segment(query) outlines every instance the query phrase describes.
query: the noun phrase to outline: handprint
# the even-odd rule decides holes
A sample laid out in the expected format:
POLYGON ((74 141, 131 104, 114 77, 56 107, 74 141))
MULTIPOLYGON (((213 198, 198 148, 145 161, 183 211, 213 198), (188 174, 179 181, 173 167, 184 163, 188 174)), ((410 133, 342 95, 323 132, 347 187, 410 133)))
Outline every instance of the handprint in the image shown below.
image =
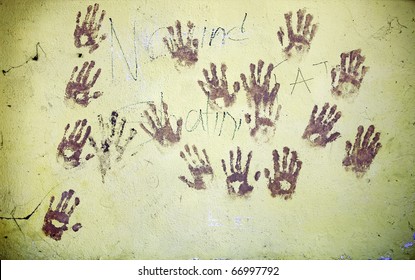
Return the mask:
POLYGON ((324 147, 329 143, 333 142, 340 136, 340 132, 335 132, 328 136, 334 125, 338 120, 341 116, 341 112, 339 111, 335 114, 337 107, 337 105, 333 105, 330 109, 329 113, 326 117, 327 110, 330 108, 329 103, 325 103, 320 113, 316 119, 316 115, 318 108, 316 104, 312 111, 310 118, 309 123, 305 129, 302 138, 304 139, 308 139, 311 144, 315 146, 319 146, 324 147))
POLYGON ((234 166, 234 154, 232 150, 230 152, 230 170, 231 174, 228 175, 226 166, 224 158, 222 161, 222 165, 224 172, 227 177, 226 181, 227 185, 228 193, 232 195, 232 194, 236 194, 242 196, 246 195, 253 190, 253 186, 248 184, 248 174, 251 160, 252 156, 252 151, 249 152, 246 163, 245 167, 242 171, 241 157, 242 157, 240 148, 238 145, 237 150, 237 156, 236 161, 234 166), (238 187, 238 192, 236 193, 235 188, 238 187))
POLYGON ((84 21, 80 25, 81 12, 79 11, 77 15, 76 22, 76 27, 74 33, 74 43, 77 48, 85 47, 89 47, 89 53, 91 53, 99 47, 100 42, 106 39, 106 34, 101 35, 98 42, 97 40, 100 28, 106 12, 102 9, 101 15, 98 22, 96 22, 96 15, 99 8, 99 4, 95 3, 93 10, 92 9, 92 5, 88 6, 84 21), (91 16, 91 9, 93 14, 91 16), (85 39, 82 38, 85 37, 85 39))
POLYGON ((100 162, 100 167, 103 183, 107 170, 111 169, 111 157, 115 157, 116 162, 121 160, 127 146, 133 139, 138 132, 133 128, 130 129, 130 135, 123 141, 121 141, 124 132, 124 128, 126 123, 126 119, 122 117, 120 122, 118 122, 118 113, 114 110, 111 115, 109 123, 104 123, 102 116, 103 115, 99 115, 98 118, 101 128, 102 138, 99 146, 91 135, 89 138, 90 143, 95 150, 100 162))
POLYGON ((355 172, 358 177, 362 176, 369 168, 372 162, 377 154, 379 150, 382 146, 380 142, 378 142, 380 138, 380 132, 376 133, 371 142, 370 143, 370 139, 374 132, 375 128, 372 124, 369 126, 365 135, 362 142, 361 139, 364 129, 361 125, 358 128, 358 130, 353 147, 350 141, 346 141, 346 156, 343 161, 343 165, 347 169, 351 169, 355 172))
MULTIPOLYGON (((285 17, 288 35, 288 44, 283 51, 289 57, 291 56, 294 48, 298 53, 303 53, 308 52, 310 48, 310 44, 314 37, 317 31, 317 24, 312 24, 310 32, 310 27, 313 17, 310 13, 306 15, 304 24, 303 26, 304 16, 306 12, 305 9, 299 9, 297 12, 297 26, 296 33, 294 33, 292 25, 292 13, 291 11, 285 14, 285 17)), ((281 26, 280 29, 277 33, 278 39, 281 45, 283 46, 285 45, 283 40, 285 34, 281 26)))
POLYGON ((236 93, 240 90, 240 86, 239 82, 235 82, 233 86, 234 93, 230 94, 228 90, 228 84, 226 76, 227 65, 223 64, 221 66, 222 77, 219 81, 217 74, 216 67, 215 63, 211 63, 211 69, 212 77, 210 80, 207 69, 203 69, 203 73, 205 77, 206 83, 200 80, 197 82, 203 91, 213 103, 217 107, 222 107, 215 100, 222 98, 225 107, 231 106, 235 101, 236 97, 235 93, 236 93))
POLYGON ((291 159, 288 165, 288 158, 290 151, 289 147, 284 147, 283 150, 282 168, 281 169, 279 155, 277 150, 273 150, 274 175, 272 179, 270 176, 270 172, 268 169, 264 169, 265 177, 269 179, 268 187, 271 192, 272 197, 280 196, 286 200, 291 198, 295 191, 298 177, 300 171, 302 166, 302 162, 298 158, 296 150, 291 152, 291 159))
POLYGON ((175 133, 173 130, 170 121, 168 111, 168 105, 162 101, 163 111, 164 115, 163 113, 160 120, 159 116, 158 118, 156 106, 153 104, 149 104, 153 117, 149 113, 147 110, 143 112, 151 126, 151 131, 142 123, 140 123, 141 128, 154 139, 159 142, 163 146, 169 146, 180 141, 181 133, 183 121, 181 117, 177 122, 177 128, 175 133), (163 120, 163 114, 164 116, 164 123, 163 120))
MULTIPOLYGON (((57 148, 58 152, 57 154, 58 160, 62 160, 66 169, 71 168, 79 166, 81 162, 80 157, 84 146, 90 134, 91 130, 91 126, 87 127, 85 132, 83 135, 83 130, 87 123, 87 119, 76 121, 75 126, 70 134, 67 138, 67 133, 70 127, 69 123, 65 128, 64 135, 60 143, 57 148)), ((86 157, 86 160, 88 160, 94 156, 89 153, 86 157)))
MULTIPOLYGON (((70 189, 69 191, 64 191, 62 194, 61 199, 58 203, 55 210, 52 210, 52 205, 55 199, 54 195, 51 197, 49 207, 47 212, 44 218, 44 223, 42 229, 45 234, 58 242, 61 239, 62 235, 68 228, 69 220, 75 209, 80 203, 80 200, 77 196, 74 203, 68 212, 66 212, 69 202, 74 194, 74 190, 70 189)), ((72 226, 73 231, 77 232, 82 226, 80 223, 77 223, 72 226)))
POLYGON ((82 106, 87 107, 91 99, 96 99, 102 95, 102 92, 98 91, 94 92, 90 97, 90 92, 92 87, 93 87, 101 72, 101 68, 98 69, 93 78, 92 81, 88 81, 89 76, 92 69, 95 65, 94 61, 89 62, 84 62, 83 66, 79 72, 75 81, 74 78, 75 73, 78 71, 78 66, 75 66, 71 75, 70 80, 67 85, 65 98, 69 100, 72 99, 76 103, 82 106))
MULTIPOLYGON (((276 82, 270 92, 270 83, 271 73, 274 68, 273 64, 270 63, 261 86, 261 74, 264 63, 261 59, 258 63, 257 73, 255 75, 255 65, 250 63, 250 73, 251 71, 249 86, 245 74, 241 74, 241 78, 244 88, 247 93, 248 104, 251 108, 253 102, 255 107, 254 116, 254 124, 250 131, 251 137, 256 137, 257 132, 261 131, 263 135, 270 134, 271 137, 275 132, 275 126, 276 122, 279 118, 279 114, 281 109, 281 105, 278 105, 277 110, 274 109, 274 105, 280 86, 280 84, 276 82)), ((246 123, 251 124, 252 122, 252 118, 251 114, 246 114, 245 119, 246 123)))
POLYGON ((209 158, 204 148, 202 151, 204 155, 204 159, 200 156, 197 147, 194 145, 192 145, 193 152, 195 156, 192 157, 192 155, 189 147, 186 143, 185 147, 186 154, 181 150, 180 155, 188 164, 188 168, 193 178, 193 182, 189 181, 185 176, 181 176, 178 178, 185 183, 190 187, 198 190, 207 188, 204 181, 204 177, 207 175, 213 176, 213 170, 210 163, 209 158))
POLYGON ((338 96, 346 97, 358 92, 364 77, 370 67, 362 66, 360 70, 360 67, 365 60, 365 57, 361 55, 361 51, 359 48, 348 53, 342 53, 340 56, 341 60, 340 64, 331 70, 332 86, 331 90, 333 95, 338 96), (346 70, 346 61, 349 57, 348 66, 346 70))
POLYGON ((191 66, 195 64, 198 60, 198 39, 192 39, 193 35, 194 24, 189 21, 187 24, 188 28, 186 45, 183 40, 180 21, 176 20, 176 35, 174 32, 174 28, 171 26, 167 27, 168 31, 172 37, 168 39, 165 37, 162 39, 171 54, 172 58, 177 60, 182 66, 191 66))

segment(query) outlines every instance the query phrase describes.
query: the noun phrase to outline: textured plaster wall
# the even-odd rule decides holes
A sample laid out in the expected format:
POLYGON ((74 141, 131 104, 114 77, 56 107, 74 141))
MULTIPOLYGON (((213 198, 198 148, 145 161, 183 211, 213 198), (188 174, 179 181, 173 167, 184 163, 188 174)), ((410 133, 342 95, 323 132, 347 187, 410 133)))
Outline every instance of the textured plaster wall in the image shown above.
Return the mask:
MULTIPOLYGON (((74 44, 77 13, 81 12, 80 23, 85 17, 90 1, 0 1, 0 91, 0 259, 228 259, 376 259, 381 258, 414 259, 415 205, 414 151, 415 121, 414 58, 415 4, 408 1, 100 1, 96 23, 102 10, 106 11, 96 41, 106 34, 96 50, 74 44), (277 80, 280 86, 273 110, 281 105, 280 117, 275 123, 275 135, 251 137, 245 114, 252 113, 241 78, 242 73, 250 78, 250 63, 257 65, 259 59, 265 61, 262 76, 271 62, 275 67, 270 78, 270 91, 277 80), (276 149, 282 157, 285 145, 297 153, 302 163, 292 198, 272 197, 265 176, 264 167, 274 175, 272 150, 276 149), (363 64, 369 68, 357 92, 352 97, 332 95, 331 69, 340 63, 340 55, 357 49, 366 57, 363 64), (346 140, 354 143, 359 124, 366 130, 372 124, 379 133, 381 147, 367 171, 359 176, 344 166, 346 140), (318 26, 309 50, 287 58, 277 36, 281 26, 287 36, 285 13, 292 11, 294 30, 297 25, 297 10, 303 9, 314 16, 312 23, 318 26), (326 101, 342 112, 332 131, 342 135, 324 147, 313 146, 302 137, 314 105, 318 105, 318 115, 326 101), (220 65, 225 62, 229 91, 235 81, 240 81, 240 89, 231 107, 212 108, 197 81, 204 81, 203 68, 211 76, 210 63, 215 63, 220 77, 220 65), (198 39, 197 62, 182 66, 169 52, 162 38, 169 37, 167 26, 175 27, 176 20, 181 20, 185 43, 189 20, 194 23, 193 38, 198 39), (90 92, 102 92, 85 107, 65 97, 73 68, 78 65, 77 76, 84 62, 95 61, 89 81, 100 67, 101 72, 90 92), (70 150, 59 156, 58 150, 68 123, 68 138, 77 120, 85 120, 91 128, 90 136, 97 142, 97 151, 86 138, 77 167, 61 160, 70 156, 70 150), (230 173, 230 149, 236 153, 238 145, 242 153, 242 169, 251 150, 252 156, 247 181, 254 189, 245 195, 229 195, 222 160, 230 173), (203 177, 206 189, 190 188, 179 176, 192 180, 187 164, 180 155, 186 144, 198 146, 200 156, 205 148, 214 174, 203 177), (151 123, 144 112, 154 103, 158 115, 162 113, 162 101, 167 104, 172 130, 176 132, 177 120, 184 120, 179 139, 161 144, 140 126, 150 127, 151 123), (79 200, 59 241, 54 239, 44 226, 51 196, 55 197, 51 210, 55 210, 62 193, 74 190, 65 213, 79 200), (107 125, 113 110, 118 113, 117 126, 125 118, 126 122, 120 146, 124 148, 121 158, 113 137, 109 164, 102 155, 99 114, 107 125), (136 135, 128 144, 123 145, 134 127, 136 135), (211 42, 212 29, 219 32, 211 42), (220 27, 227 33, 223 39, 220 27)), ((50 220, 57 228, 63 225, 50 220)))

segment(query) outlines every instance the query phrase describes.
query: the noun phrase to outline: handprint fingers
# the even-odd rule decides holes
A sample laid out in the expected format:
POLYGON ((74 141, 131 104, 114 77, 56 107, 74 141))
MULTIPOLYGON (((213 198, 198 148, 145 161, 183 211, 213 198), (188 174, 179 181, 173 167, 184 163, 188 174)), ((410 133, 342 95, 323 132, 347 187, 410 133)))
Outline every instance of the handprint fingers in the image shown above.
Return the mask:
MULTIPOLYGON (((304 18, 305 10, 304 10, 301 9, 297 11, 297 33, 300 33, 301 29, 302 31, 303 26, 302 26, 304 18)), ((306 24, 304 28, 305 30, 307 26, 307 21, 306 20, 306 24)))
POLYGON ((91 19, 89 21, 89 28, 93 28, 95 23, 96 14, 99 8, 99 4, 95 3, 94 6, 92 13, 91 19))
POLYGON ((190 181, 184 176, 179 176, 178 178, 185 183, 191 188, 195 188, 195 183, 190 181))
MULTIPOLYGON (((262 69, 264 65, 264 61, 260 60, 258 61, 257 74, 257 78, 256 83, 259 85, 261 82, 261 75, 262 69)), ((254 75, 253 78, 255 81, 254 75)))
POLYGON ((339 138, 341 134, 338 132, 336 132, 332 134, 328 137, 327 142, 328 143, 330 143, 334 141, 338 138, 339 138))
POLYGON ((362 142, 362 148, 366 148, 368 146, 370 137, 371 137, 374 131, 374 126, 372 125, 370 125, 367 130, 362 142))
POLYGON ((176 21, 176 32, 178 40, 178 46, 182 47, 184 45, 182 36, 181 25, 180 21, 176 21))
POLYGON ((297 163, 297 158, 298 156, 296 151, 292 151, 291 154, 291 158, 290 163, 288 168, 288 172, 291 173, 293 173, 295 165, 296 161, 297 163))
POLYGON ((353 148, 353 153, 358 149, 360 148, 361 141, 361 137, 363 133, 364 129, 362 125, 361 124, 358 128, 358 132, 356 136, 355 141, 353 148))
POLYGON ((228 88, 228 86, 226 74, 227 68, 226 64, 221 64, 221 72, 222 76, 221 81, 221 86, 224 88, 228 88))
POLYGON ((329 107, 329 103, 325 103, 319 115, 316 120, 316 122, 321 123, 322 123, 323 120, 326 114, 327 110, 329 107))
POLYGON ((187 33, 187 41, 184 45, 181 24, 178 19, 176 22, 176 35, 172 26, 167 27, 170 37, 168 40, 165 36, 163 39, 164 44, 166 45, 173 59, 177 59, 177 61, 180 65, 187 66, 191 66, 195 64, 198 60, 197 56, 198 54, 198 39, 192 39, 194 25, 189 21, 187 25, 189 29, 187 33))
POLYGON ((290 151, 288 147, 284 147, 283 150, 283 152, 284 156, 283 154, 282 166, 282 170, 285 171, 286 171, 287 167, 287 159, 289 154, 289 150, 290 151))
POLYGON ((291 21, 292 16, 292 12, 291 11, 289 12, 284 15, 285 17, 286 24, 287 28, 288 35, 289 37, 293 35, 294 34, 291 21))

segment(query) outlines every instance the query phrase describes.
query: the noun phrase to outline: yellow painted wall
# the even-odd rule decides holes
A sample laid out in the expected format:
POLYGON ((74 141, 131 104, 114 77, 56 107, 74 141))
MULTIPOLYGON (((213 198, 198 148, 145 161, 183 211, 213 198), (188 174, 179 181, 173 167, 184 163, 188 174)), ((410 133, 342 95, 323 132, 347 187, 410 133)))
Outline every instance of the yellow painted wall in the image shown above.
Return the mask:
POLYGON ((97 39, 103 34, 108 35, 91 54, 88 47, 76 47, 74 41, 77 13, 83 22, 90 1, 0 1, 0 68, 4 71, 0 76, 0 255, 1 259, 269 259, 377 259, 383 257, 398 259, 414 259, 415 206, 414 175, 415 97, 414 82, 415 4, 407 1, 100 1, 96 19, 106 11, 97 39), (86 119, 91 128, 91 136, 100 144, 101 134, 98 114, 107 124, 113 110, 127 119, 121 145, 133 127, 137 132, 118 162, 116 149, 112 145, 110 169, 102 177, 99 156, 88 140, 83 149, 79 166, 68 169, 56 153, 69 123, 68 138, 77 120, 86 119), (250 76, 249 64, 257 64, 260 59, 265 62, 263 75, 270 62, 275 66, 271 76, 271 87, 277 81, 280 85, 274 108, 282 106, 273 137, 251 137, 244 115, 251 112, 240 75, 250 76), (274 176, 272 151, 276 149, 281 155, 285 146, 297 152, 302 164, 295 191, 291 198, 272 197, 264 173, 266 167, 274 176), (359 176, 343 166, 346 141, 354 142, 358 125, 374 125, 382 146, 366 173, 359 176), (331 69, 340 63, 340 54, 361 48, 368 70, 357 93, 350 97, 332 95, 331 69), (319 26, 308 51, 286 58, 277 35, 281 27, 288 33, 284 14, 292 10, 294 30, 297 25, 297 10, 303 8, 314 17, 312 23, 319 26), (226 63, 229 90, 235 81, 242 83, 233 106, 214 109, 207 105, 207 98, 196 81, 204 81, 203 68, 210 70, 210 62, 217 65, 219 75, 221 63, 226 63), (318 114, 326 101, 343 113, 331 132, 341 132, 340 138, 322 147, 314 147, 301 137, 307 125, 314 105, 318 105, 318 114), (161 100, 167 104, 173 129, 178 118, 184 119, 180 142, 164 146, 148 135, 139 124, 150 125, 144 113, 152 102, 161 114, 161 100), (170 54, 162 39, 169 36, 167 26, 175 26, 176 19, 182 22, 182 31, 186 33, 189 19, 195 26, 193 36, 199 41, 197 62, 189 67, 181 65, 170 54), (99 67, 102 71, 90 93, 100 90, 103 94, 85 107, 65 99, 65 92, 74 67, 93 60, 95 64, 89 80, 99 67), (253 153, 247 180, 255 189, 247 196, 229 195, 221 162, 223 158, 229 171, 229 150, 236 152, 238 145, 241 149, 243 166, 249 151, 253 153), (63 191, 75 190, 66 213, 78 197, 80 202, 73 212, 60 240, 55 240, 42 231, 51 196, 56 197, 51 207, 54 211, 63 191), (214 176, 205 178, 206 189, 189 188, 179 177, 191 178, 187 164, 180 156, 186 144, 198 146, 200 154, 204 148, 209 156, 214 176), (209 44, 212 31, 220 27, 226 31, 225 39, 217 36, 209 44), (199 111, 208 109, 202 122, 197 123, 199 111), (78 222, 83 225, 76 233, 71 227, 78 222), (255 171, 262 171, 259 180, 254 179, 255 171), (96 155, 88 161, 84 158, 89 154, 96 155))

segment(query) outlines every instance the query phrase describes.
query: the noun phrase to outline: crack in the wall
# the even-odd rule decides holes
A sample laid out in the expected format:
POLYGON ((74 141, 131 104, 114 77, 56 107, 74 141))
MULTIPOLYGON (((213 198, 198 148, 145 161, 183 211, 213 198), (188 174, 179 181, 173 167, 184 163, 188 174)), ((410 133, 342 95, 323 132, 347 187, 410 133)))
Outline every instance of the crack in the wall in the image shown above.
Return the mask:
POLYGON ((31 61, 38 61, 39 59, 39 48, 42 51, 45 56, 47 55, 41 46, 39 41, 36 45, 36 52, 35 56, 32 57, 27 60, 23 63, 17 66, 13 66, 6 70, 3 69, 2 72, 4 76, 10 72, 10 71, 14 69, 19 68, 25 65, 31 61))

